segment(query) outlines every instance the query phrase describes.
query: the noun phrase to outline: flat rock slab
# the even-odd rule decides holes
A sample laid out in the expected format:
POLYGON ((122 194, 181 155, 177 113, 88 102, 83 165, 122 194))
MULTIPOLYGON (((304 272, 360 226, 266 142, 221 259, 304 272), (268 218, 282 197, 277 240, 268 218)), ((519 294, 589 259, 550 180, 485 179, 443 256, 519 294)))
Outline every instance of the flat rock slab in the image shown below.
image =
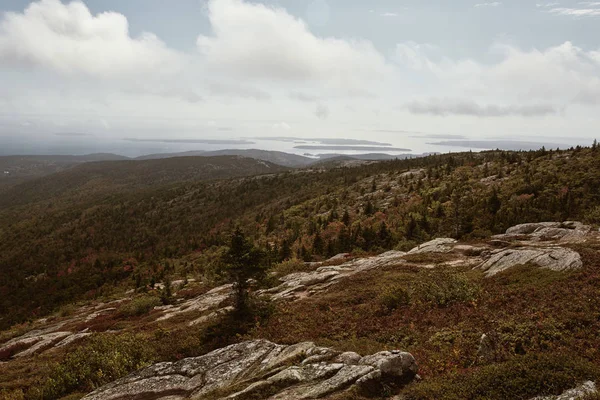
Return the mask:
POLYGON ((555 271, 566 271, 580 269, 583 265, 580 255, 575 251, 567 248, 559 247, 525 247, 523 248, 515 248, 501 249, 493 251, 489 259, 481 264, 478 268, 484 271, 487 277, 495 275, 498 273, 519 265, 533 264, 543 268, 555 271))
POLYGON ((399 251, 388 251, 377 256, 366 258, 355 259, 339 265, 333 266, 322 266, 311 272, 305 272, 293 273, 281 278, 282 284, 278 286, 265 290, 259 292, 259 294, 270 296, 272 300, 296 299, 305 297, 324 290, 341 279, 362 272, 391 265, 400 264, 406 262, 401 258, 407 253, 399 251))
POLYGON ((422 244, 414 248, 407 253, 409 254, 435 253, 448 253, 452 251, 457 240, 450 238, 439 238, 422 244))
POLYGON ((309 342, 288 346, 278 345, 265 340, 255 340, 229 346, 198 357, 185 359, 174 363, 159 363, 102 387, 84 397, 85 400, 123 400, 127 399, 154 400, 190 399, 194 398, 231 399, 257 398, 265 392, 272 399, 315 399, 367 382, 371 385, 375 382, 384 383, 387 379, 409 383, 417 374, 417 365, 411 354, 399 351, 385 352, 365 357, 336 351, 332 349, 319 347, 309 342))
POLYGON ((561 243, 575 243, 584 241, 586 236, 591 232, 591 226, 582 224, 583 223, 572 221, 564 222, 552 222, 530 223, 517 225, 508 229, 505 234, 493 236, 497 239, 506 239, 517 238, 520 236, 526 236, 529 240, 536 241, 557 241, 561 243))

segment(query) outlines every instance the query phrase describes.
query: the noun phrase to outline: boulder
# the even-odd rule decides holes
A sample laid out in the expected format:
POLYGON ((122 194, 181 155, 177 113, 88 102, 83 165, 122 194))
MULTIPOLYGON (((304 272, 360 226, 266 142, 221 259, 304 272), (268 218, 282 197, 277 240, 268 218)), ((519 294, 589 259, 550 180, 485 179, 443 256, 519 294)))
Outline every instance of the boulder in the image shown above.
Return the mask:
POLYGON ((278 345, 265 340, 255 340, 229 346, 198 357, 185 359, 174 363, 159 363, 102 387, 84 397, 85 400, 112 400, 141 399, 166 400, 200 398, 229 399, 263 398, 276 399, 311 399, 320 398, 355 385, 375 384, 390 380, 396 383, 409 383, 417 373, 416 362, 410 354, 398 351, 382 352, 371 356, 361 357, 355 353, 341 353, 328 348, 319 347, 309 342, 288 346, 278 345))
POLYGON ((576 388, 572 389, 566 391, 560 395, 556 396, 542 396, 531 399, 532 400, 575 400, 584 399, 588 396, 598 393, 595 383, 591 381, 587 381, 576 388))
POLYGON ((481 364, 487 364, 496 361, 497 355, 497 345, 496 347, 497 339, 497 335, 491 334, 484 334, 481 336, 477 352, 477 362, 481 364))
POLYGON ((499 249, 492 252, 490 258, 481 264, 478 268, 482 269, 488 277, 518 265, 533 264, 543 268, 555 271, 566 271, 578 269, 583 266, 579 253, 570 249, 556 246, 554 247, 530 247, 499 249))
POLYGON ((410 254, 433 253, 447 253, 452 251, 454 246, 452 246, 458 242, 454 239, 450 238, 439 238, 422 244, 414 248, 407 253, 410 254))
POLYGON ((495 238, 512 238, 520 236, 529 236, 529 239, 535 241, 559 241, 563 243, 583 241, 586 235, 591 232, 591 227, 575 221, 567 221, 565 222, 551 222, 531 223, 521 224, 507 229, 506 233, 502 235, 496 235, 495 238))

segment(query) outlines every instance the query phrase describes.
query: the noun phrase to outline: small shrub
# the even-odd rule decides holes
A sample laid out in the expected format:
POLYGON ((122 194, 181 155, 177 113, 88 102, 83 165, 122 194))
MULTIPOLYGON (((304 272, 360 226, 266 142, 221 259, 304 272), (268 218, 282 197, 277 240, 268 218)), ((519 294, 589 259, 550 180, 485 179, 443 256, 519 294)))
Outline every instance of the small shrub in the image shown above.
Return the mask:
POLYGON ((277 276, 285 276, 292 273, 296 272, 300 272, 309 271, 313 269, 305 264, 303 261, 296 259, 290 259, 277 264, 273 268, 273 270, 277 276))
POLYGON ((398 242, 394 248, 394 250, 401 251, 405 251, 405 252, 409 251, 414 248, 419 244, 415 241, 411 240, 404 240, 399 242, 398 242))
POLYGON ((445 307, 456 302, 472 302, 477 299, 481 291, 481 287, 476 283, 470 280, 465 274, 456 272, 442 271, 433 271, 426 273, 412 284, 411 291, 411 297, 417 302, 434 304, 439 307, 445 307))
POLYGON ((465 399, 482 400, 528 399, 541 395, 556 395, 576 386, 585 380, 595 380, 600 374, 599 367, 570 355, 555 354, 538 354, 522 356, 517 356, 504 363, 485 366, 475 370, 468 374, 446 375, 433 378, 413 385, 406 390, 405 395, 408 400, 461 400, 465 399))
POLYGON ((26 397, 33 399, 48 400, 60 398, 76 391, 89 392, 100 386, 120 378, 134 371, 150 364, 154 359, 154 354, 149 345, 144 339, 130 334, 118 336, 107 334, 93 335, 88 342, 70 353, 66 357, 62 362, 52 365, 47 378, 39 387, 31 388, 26 397))
POLYGON ((161 299, 155 296, 147 295, 142 295, 121 306, 118 311, 119 316, 128 317, 140 316, 149 313, 153 308, 162 304, 161 299))
POLYGON ((385 289, 379 297, 379 303, 383 306, 386 311, 392 311, 400 307, 410 304, 410 300, 411 300, 409 291, 403 287, 399 286, 390 286, 385 289))
POLYGON ((67 304, 63 306, 59 309, 58 316, 63 317, 67 317, 72 315, 77 311, 78 307, 74 304, 67 304))
POLYGON ((6 390, 2 389, 4 390, 0 390, 0 399, 7 400, 25 400, 25 396, 22 390, 18 389, 9 391, 10 390, 6 390))

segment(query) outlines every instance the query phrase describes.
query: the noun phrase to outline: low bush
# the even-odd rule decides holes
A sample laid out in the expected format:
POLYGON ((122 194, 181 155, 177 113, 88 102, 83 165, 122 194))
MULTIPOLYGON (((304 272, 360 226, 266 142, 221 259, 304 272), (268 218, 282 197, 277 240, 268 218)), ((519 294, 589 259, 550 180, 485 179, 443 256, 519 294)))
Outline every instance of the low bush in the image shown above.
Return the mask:
POLYGON ((403 306, 409 305, 411 299, 410 294, 408 290, 401 286, 391 286, 386 288, 379 297, 379 301, 385 310, 389 312, 403 306))
POLYGON ((143 338, 129 334, 117 336, 110 334, 99 334, 93 336, 84 344, 68 354, 62 362, 53 364, 50 368, 47 379, 38 386, 30 389, 27 394, 27 399, 48 400, 60 398, 76 391, 89 392, 100 386, 120 378, 136 370, 148 365, 156 359, 151 346, 143 338))
POLYGON ((481 292, 481 288, 478 283, 473 281, 465 274, 454 271, 449 272, 444 270, 437 269, 419 275, 419 278, 408 284, 408 287, 401 285, 391 286, 385 289, 378 298, 379 302, 384 309, 389 312, 400 307, 412 304, 432 304, 439 307, 445 307, 458 302, 472 302, 476 300, 481 292))
POLYGON ((7 400, 25 400, 25 396, 22 390, 21 389, 13 390, 6 390, 2 389, 1 391, 0 389, 0 399, 7 400))
POLYGON ((412 283, 410 291, 411 295, 415 302, 428 303, 433 304, 439 307, 445 307, 456 302, 472 302, 477 299, 481 291, 481 287, 477 283, 470 280, 466 274, 453 271, 438 270, 434 270, 423 275, 417 280, 412 283))
POLYGON ((571 354, 533 354, 524 356, 517 356, 504 363, 488 365, 477 369, 469 373, 440 376, 411 385, 404 393, 408 400, 427 400, 431 399, 440 400, 484 400, 528 399, 541 395, 557 395, 568 389, 572 388, 587 380, 596 380, 600 375, 600 371, 597 366, 586 361, 575 357, 571 354))
POLYGON ((142 295, 121 306, 118 311, 118 315, 125 317, 131 317, 140 316, 149 313, 153 308, 157 306, 162 305, 161 299, 155 296, 149 295, 142 295))
POLYGON ((285 276, 292 273, 299 272, 303 272, 310 271, 314 269, 314 267, 307 266, 307 264, 300 260, 296 259, 290 259, 277 264, 273 267, 272 271, 279 277, 285 276))

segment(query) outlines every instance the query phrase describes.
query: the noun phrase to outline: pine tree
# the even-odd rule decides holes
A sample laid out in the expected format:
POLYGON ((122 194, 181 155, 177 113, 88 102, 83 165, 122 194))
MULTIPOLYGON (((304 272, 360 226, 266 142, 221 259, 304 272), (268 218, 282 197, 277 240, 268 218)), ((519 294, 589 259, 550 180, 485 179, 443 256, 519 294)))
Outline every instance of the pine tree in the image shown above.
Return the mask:
POLYGON ((249 295, 249 279, 260 281, 266 276, 266 269, 263 265, 264 254, 249 241, 238 227, 232 235, 229 250, 224 254, 223 259, 224 267, 222 272, 233 284, 236 311, 241 315, 245 315, 249 309, 248 303, 249 295))
POLYGON ((347 209, 344 212, 342 219, 342 221, 345 226, 349 226, 351 221, 350 218, 350 216, 347 209))
POLYGON ((369 216, 373 215, 374 211, 374 207, 372 203, 369 200, 365 206, 364 211, 365 216, 366 215, 369 216))
POLYGON ((282 261, 286 260, 290 258, 292 254, 292 251, 288 240, 284 239, 281 247, 279 253, 279 260, 282 261))
POLYGON ((488 201, 488 208, 490 212, 494 215, 500 210, 501 206, 501 202, 498 196, 497 190, 495 189, 494 189, 491 196, 488 201))
POLYGON ((322 255, 324 251, 324 242, 319 233, 320 232, 317 232, 313 241, 313 253, 320 255, 322 255))

